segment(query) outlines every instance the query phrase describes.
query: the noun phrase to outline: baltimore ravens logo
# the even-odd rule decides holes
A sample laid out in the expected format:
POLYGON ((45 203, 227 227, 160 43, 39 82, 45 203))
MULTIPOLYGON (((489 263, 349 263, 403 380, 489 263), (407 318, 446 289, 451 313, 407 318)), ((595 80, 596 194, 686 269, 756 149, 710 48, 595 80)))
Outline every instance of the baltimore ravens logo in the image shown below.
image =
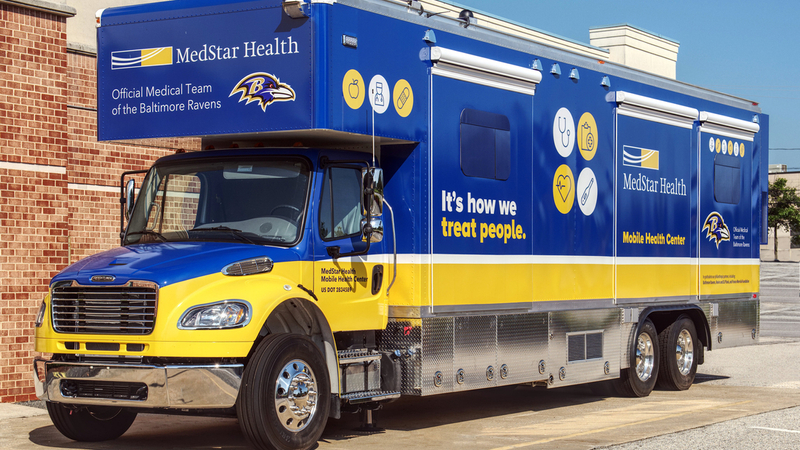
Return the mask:
POLYGON ((236 85, 229 95, 229 97, 234 95, 238 92, 241 93, 239 101, 247 100, 246 104, 253 102, 257 102, 264 112, 268 104, 278 101, 295 101, 295 92, 288 84, 282 83, 273 75, 261 72, 257 72, 246 76, 240 81, 236 85))
POLYGON ((721 241, 730 241, 730 232, 721 215, 716 211, 709 214, 706 219, 702 231, 708 230, 706 236, 711 241, 716 243, 718 249, 721 241))

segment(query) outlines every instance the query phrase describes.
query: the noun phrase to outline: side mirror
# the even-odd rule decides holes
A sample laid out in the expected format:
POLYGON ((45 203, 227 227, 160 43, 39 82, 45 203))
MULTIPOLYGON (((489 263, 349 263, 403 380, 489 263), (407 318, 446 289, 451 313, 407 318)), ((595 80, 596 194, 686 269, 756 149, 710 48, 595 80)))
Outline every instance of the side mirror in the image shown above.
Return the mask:
POLYGON ((377 243, 383 241, 384 227, 382 219, 376 217, 372 217, 370 222, 368 225, 366 219, 361 219, 362 241, 366 242, 368 240, 372 243, 377 243))
POLYGON ((371 217, 382 215, 383 199, 383 172, 381 168, 368 167, 362 169, 362 215, 371 217))
POLYGON ((125 218, 129 219, 132 212, 135 201, 135 180, 131 179, 126 183, 125 192, 125 218))

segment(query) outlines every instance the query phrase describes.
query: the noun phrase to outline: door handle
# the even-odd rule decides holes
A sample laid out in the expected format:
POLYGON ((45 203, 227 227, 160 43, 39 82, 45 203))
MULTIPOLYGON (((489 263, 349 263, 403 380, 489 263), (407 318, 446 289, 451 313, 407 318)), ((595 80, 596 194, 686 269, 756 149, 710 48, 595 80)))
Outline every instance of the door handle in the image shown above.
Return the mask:
POLYGON ((381 289, 383 280, 383 265, 377 265, 373 267, 372 276, 372 295, 375 295, 379 293, 381 289))

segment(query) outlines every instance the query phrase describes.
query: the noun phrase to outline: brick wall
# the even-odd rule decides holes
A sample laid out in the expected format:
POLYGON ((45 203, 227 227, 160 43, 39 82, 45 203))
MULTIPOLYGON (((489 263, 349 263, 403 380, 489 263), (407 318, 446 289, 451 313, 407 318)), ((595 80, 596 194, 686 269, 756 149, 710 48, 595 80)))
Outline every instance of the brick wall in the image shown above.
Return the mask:
POLYGON ((67 51, 65 16, 0 3, 0 402, 16 402, 36 399, 30 374, 34 355, 33 323, 51 278, 69 263, 119 244, 119 177, 123 171, 145 169, 156 159, 177 149, 198 150, 200 142, 194 139, 167 139, 109 143, 96 142, 96 57, 67 51))
POLYGON ((67 155, 67 110, 66 105, 67 71, 65 17, 3 4, 0 8, 0 150, 2 154, 0 168, 0 402, 24 401, 34 398, 30 375, 33 352, 33 322, 51 277, 67 263, 68 216, 66 163, 67 155))
MULTIPOLYGON (((68 110, 69 140, 67 171, 69 186, 69 230, 70 258, 73 262, 90 255, 119 245, 119 197, 120 175, 125 171, 146 169, 159 157, 174 153, 175 149, 199 150, 200 143, 198 139, 160 139, 129 141, 124 143, 114 142, 97 142, 97 107, 96 57, 69 52, 68 60, 69 106, 68 110)), ((143 177, 138 177, 137 187, 143 177)))

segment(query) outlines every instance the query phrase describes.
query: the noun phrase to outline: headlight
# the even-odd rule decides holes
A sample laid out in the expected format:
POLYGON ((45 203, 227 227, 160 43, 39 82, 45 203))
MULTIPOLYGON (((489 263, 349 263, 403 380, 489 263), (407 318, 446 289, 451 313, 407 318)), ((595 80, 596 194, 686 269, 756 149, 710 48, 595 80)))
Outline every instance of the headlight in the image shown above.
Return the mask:
POLYGON ((45 315, 46 309, 46 303, 43 301, 41 305, 38 313, 35 320, 35 327, 41 327, 43 323, 45 315))
POLYGON ((178 329, 226 329, 243 327, 249 323, 251 316, 251 309, 250 304, 242 300, 228 300, 219 302, 192 307, 183 314, 178 324, 178 329))

